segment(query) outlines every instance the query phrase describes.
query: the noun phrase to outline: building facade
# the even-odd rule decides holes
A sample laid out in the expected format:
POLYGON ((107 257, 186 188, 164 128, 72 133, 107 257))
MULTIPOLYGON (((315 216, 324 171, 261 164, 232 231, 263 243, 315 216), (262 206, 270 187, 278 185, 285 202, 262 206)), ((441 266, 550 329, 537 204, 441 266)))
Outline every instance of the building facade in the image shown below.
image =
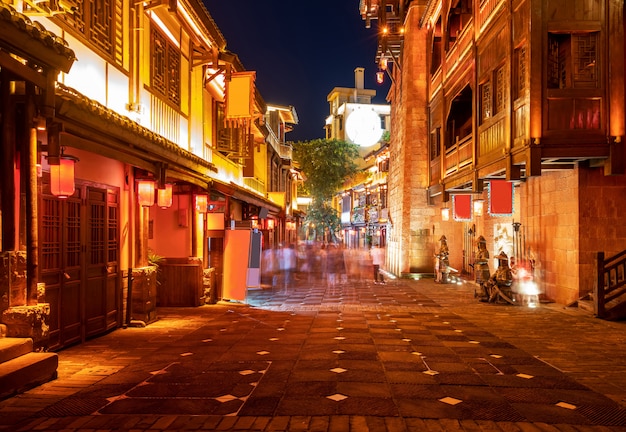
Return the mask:
POLYGON ((133 322, 149 323, 156 318, 156 305, 193 306, 220 299, 229 282, 223 259, 228 229, 259 230, 270 245, 292 235, 297 221, 291 209, 296 200, 287 134, 298 121, 295 108, 268 105, 256 89, 254 72, 246 70, 235 54, 227 50, 225 39, 203 4, 195 0, 140 2, 118 2, 26 1, 0 3, 0 69, 2 148, 1 208, 2 274, 0 314, 10 336, 35 336, 41 347, 56 350, 133 322))
POLYGON ((388 219, 386 177, 388 169, 388 149, 387 142, 390 126, 390 106, 386 104, 375 104, 371 102, 376 95, 376 90, 364 88, 364 68, 359 67, 355 69, 355 88, 336 87, 328 94, 329 112, 325 125, 327 139, 343 140, 359 146, 360 159, 356 162, 360 170, 359 174, 344 185, 344 189, 335 197, 333 205, 341 216, 343 241, 348 248, 360 248, 385 245, 388 219))
MULTIPOLYGON (((392 225, 389 235, 389 269, 397 274, 432 273, 439 238, 446 235, 452 267, 471 276, 477 236, 485 236, 492 257, 503 251, 532 268, 544 299, 570 305, 598 289, 598 251, 610 257, 626 249, 626 231, 622 230, 626 217, 618 208, 626 195, 624 139, 624 2, 576 0, 481 0, 361 0, 360 11, 367 27, 375 22, 379 41, 376 61, 392 82, 390 93, 392 123, 390 145, 389 202, 392 225)), ((607 279, 624 280, 623 269, 607 279)))

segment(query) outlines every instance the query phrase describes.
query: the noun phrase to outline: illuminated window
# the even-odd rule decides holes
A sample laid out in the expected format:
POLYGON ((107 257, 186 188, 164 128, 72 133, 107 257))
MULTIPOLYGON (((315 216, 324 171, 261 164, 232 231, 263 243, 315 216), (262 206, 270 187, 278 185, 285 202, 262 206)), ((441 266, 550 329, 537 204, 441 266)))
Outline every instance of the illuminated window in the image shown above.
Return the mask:
POLYGON ((599 84, 598 58, 598 32, 591 32, 587 33, 548 33, 548 80, 547 85, 549 89, 583 88, 592 89, 598 88, 599 84))
POLYGON ((71 32, 77 35, 100 52, 104 54, 111 60, 121 66, 123 59, 123 43, 122 18, 123 2, 120 0, 92 0, 88 1, 80 0, 76 0, 77 10, 74 14, 67 13, 58 15, 69 27, 71 32))
POLYGON ((172 44, 168 40, 158 29, 152 27, 151 33, 152 37, 151 52, 151 68, 152 72, 151 79, 152 88, 162 94, 168 101, 177 106, 180 104, 180 66, 181 58, 179 50, 172 44))
POLYGON ((492 112, 491 87, 491 81, 487 81, 479 86, 481 100, 480 113, 481 117, 481 122, 485 121, 492 116, 492 112))
POLYGON ((494 77, 494 89, 495 93, 494 98, 494 104, 493 108, 494 114, 504 111, 506 104, 506 95, 507 89, 505 73, 505 68, 506 67, 502 66, 495 70, 494 77))

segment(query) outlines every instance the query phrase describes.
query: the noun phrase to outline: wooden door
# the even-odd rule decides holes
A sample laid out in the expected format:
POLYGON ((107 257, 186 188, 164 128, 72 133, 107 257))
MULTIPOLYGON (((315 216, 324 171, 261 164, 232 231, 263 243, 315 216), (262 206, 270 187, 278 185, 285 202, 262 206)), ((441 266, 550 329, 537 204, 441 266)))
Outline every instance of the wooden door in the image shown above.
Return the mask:
POLYGON ((91 337, 103 333, 117 325, 119 320, 119 293, 118 288, 119 275, 118 254, 119 244, 117 240, 118 228, 118 217, 117 194, 106 189, 89 186, 86 189, 86 236, 85 275, 85 337, 91 337))
POLYGON ((57 349, 82 341, 81 290, 82 269, 81 226, 81 207, 80 190, 74 196, 65 200, 61 200, 49 195, 44 195, 42 199, 40 233, 40 258, 41 280, 46 286, 46 300, 50 305, 49 332, 50 336, 49 349, 57 349))
POLYGON ((46 300, 51 306, 50 324, 50 349, 59 349, 103 333, 121 324, 121 289, 119 263, 119 190, 110 188, 88 185, 79 188, 71 198, 61 200, 47 193, 50 189, 44 186, 44 192, 42 196, 40 236, 40 259, 41 279, 46 285, 46 300))

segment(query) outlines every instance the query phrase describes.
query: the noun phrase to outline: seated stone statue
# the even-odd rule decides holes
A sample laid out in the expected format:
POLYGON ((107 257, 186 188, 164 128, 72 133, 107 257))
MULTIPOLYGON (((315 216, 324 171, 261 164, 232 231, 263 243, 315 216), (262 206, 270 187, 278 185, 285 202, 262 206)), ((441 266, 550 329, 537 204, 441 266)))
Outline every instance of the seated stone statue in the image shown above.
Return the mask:
POLYGON ((500 299, 512 302, 512 297, 511 288, 513 277, 511 270, 508 263, 508 257, 505 252, 500 252, 500 254, 495 257, 499 262, 498 267, 494 273, 484 284, 484 289, 488 297, 488 302, 494 302, 500 299))

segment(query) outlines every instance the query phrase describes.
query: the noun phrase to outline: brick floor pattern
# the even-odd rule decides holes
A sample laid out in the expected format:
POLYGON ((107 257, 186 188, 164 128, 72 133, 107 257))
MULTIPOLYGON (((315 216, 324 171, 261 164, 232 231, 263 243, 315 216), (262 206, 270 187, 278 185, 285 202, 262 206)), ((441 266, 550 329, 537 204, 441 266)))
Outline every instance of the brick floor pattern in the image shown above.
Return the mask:
POLYGON ((59 352, 59 379, 0 402, 0 430, 105 431, 249 430, 254 431, 626 431, 626 323, 601 321, 584 312, 545 303, 536 308, 477 302, 471 284, 440 285, 430 280, 397 280, 381 286, 362 280, 330 288, 319 282, 299 283, 285 290, 270 289, 251 290, 245 303, 229 302, 195 308, 159 308, 160 320, 143 328, 124 328, 59 352))

